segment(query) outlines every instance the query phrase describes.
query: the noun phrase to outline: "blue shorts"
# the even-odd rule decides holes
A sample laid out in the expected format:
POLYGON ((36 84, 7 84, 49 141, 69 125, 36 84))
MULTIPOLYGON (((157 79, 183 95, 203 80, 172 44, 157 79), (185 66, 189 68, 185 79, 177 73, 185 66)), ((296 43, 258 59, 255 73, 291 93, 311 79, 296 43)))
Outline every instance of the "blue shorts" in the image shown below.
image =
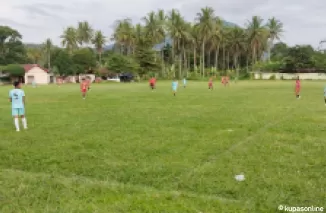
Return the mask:
POLYGON ((12 108, 12 116, 20 116, 25 115, 25 111, 24 108, 12 108))
POLYGON ((177 91, 177 87, 172 87, 172 89, 175 93, 177 91))

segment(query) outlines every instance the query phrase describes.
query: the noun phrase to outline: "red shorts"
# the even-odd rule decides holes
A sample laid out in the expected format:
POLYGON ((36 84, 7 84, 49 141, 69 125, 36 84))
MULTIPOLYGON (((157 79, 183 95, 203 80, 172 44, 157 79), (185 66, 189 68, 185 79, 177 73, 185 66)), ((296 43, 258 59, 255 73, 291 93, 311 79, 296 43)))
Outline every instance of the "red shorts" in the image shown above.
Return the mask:
POLYGON ((87 91, 87 89, 82 89, 81 91, 82 93, 86 93, 87 91))
POLYGON ((213 83, 209 83, 208 86, 212 87, 213 85, 213 83))
POLYGON ((150 83, 150 87, 154 87, 156 85, 154 83, 150 83))

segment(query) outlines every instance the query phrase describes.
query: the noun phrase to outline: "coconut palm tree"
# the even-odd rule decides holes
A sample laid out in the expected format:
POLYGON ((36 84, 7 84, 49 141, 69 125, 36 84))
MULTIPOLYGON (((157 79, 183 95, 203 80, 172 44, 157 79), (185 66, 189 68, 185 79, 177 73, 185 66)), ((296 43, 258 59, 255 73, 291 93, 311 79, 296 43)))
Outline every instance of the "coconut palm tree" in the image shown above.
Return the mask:
POLYGON ((69 54, 73 54, 71 53, 78 48, 78 41, 77 30, 73 27, 69 27, 65 29, 63 33, 60 37, 62 40, 61 44, 62 44, 63 48, 64 47, 68 50, 69 54))
POLYGON ((210 38, 214 29, 216 21, 216 18, 214 13, 214 9, 210 7, 206 7, 201 9, 201 12, 197 13, 196 17, 196 21, 197 21, 200 34, 202 42, 202 64, 203 76, 205 76, 205 46, 207 42, 210 38))
POLYGON ((134 28, 132 24, 131 19, 122 19, 124 20, 120 20, 116 21, 116 26, 113 34, 112 41, 113 39, 116 43, 116 45, 120 47, 120 51, 123 55, 124 54, 126 53, 127 55, 131 53, 132 43, 134 35, 134 28))
POLYGON ((27 57, 35 64, 39 64, 42 57, 42 54, 40 49, 36 48, 28 48, 27 51, 27 57))
POLYGON ((92 40, 92 42, 96 49, 99 57, 99 62, 100 66, 102 62, 102 56, 103 48, 106 42, 106 38, 103 34, 102 31, 96 31, 92 40))
POLYGON ((153 45, 158 43, 161 38, 160 37, 160 31, 159 33, 160 28, 160 24, 156 14, 154 11, 151 11, 151 12, 147 14, 148 15, 142 18, 144 19, 142 19, 144 22, 146 36, 152 40, 153 44, 153 45))
POLYGON ((51 53, 53 46, 52 40, 49 38, 43 43, 42 47, 44 52, 45 52, 47 59, 48 68, 50 71, 51 67, 51 53))
POLYGON ((158 26, 159 24, 158 31, 159 38, 158 40, 163 44, 161 49, 161 53, 162 69, 162 76, 164 76, 165 64, 164 54, 164 50, 166 43, 166 25, 167 15, 166 15, 164 10, 160 10, 157 12, 158 26))
POLYGON ((237 78, 239 77, 239 73, 238 60, 241 54, 245 48, 245 36, 244 31, 242 28, 238 27, 234 27, 230 29, 229 37, 230 41, 230 47, 233 54, 233 64, 237 72, 237 78))
POLYGON ((255 64, 256 62, 260 57, 259 52, 261 52, 262 48, 264 47, 264 43, 266 43, 267 42, 268 34, 267 35, 268 32, 264 25, 263 24, 263 19, 262 19, 258 16, 253 16, 251 21, 248 21, 247 27, 250 45, 252 52, 252 64, 255 64))
POLYGON ((179 69, 179 77, 181 77, 182 59, 183 49, 183 44, 185 41, 190 39, 190 33, 188 29, 187 25, 184 19, 178 11, 174 10, 173 9, 170 13, 169 21, 168 26, 168 31, 170 36, 172 40, 172 46, 173 54, 172 52, 173 62, 173 66, 175 62, 175 56, 178 55, 179 69))
POLYGON ((87 21, 83 21, 78 23, 77 31, 78 43, 81 45, 85 44, 88 45, 92 40, 93 36, 93 32, 94 32, 92 28, 88 22, 87 21))
POLYGON ((217 18, 215 23, 215 27, 212 33, 211 40, 211 42, 215 50, 215 68, 218 69, 218 60, 220 48, 220 46, 222 42, 223 32, 224 28, 223 21, 219 18, 217 18))
POLYGON ((272 17, 272 18, 268 20, 267 26, 269 33, 268 53, 268 59, 270 62, 271 49, 273 45, 275 40, 280 40, 280 36, 282 35, 283 29, 283 23, 278 20, 274 17, 272 17))

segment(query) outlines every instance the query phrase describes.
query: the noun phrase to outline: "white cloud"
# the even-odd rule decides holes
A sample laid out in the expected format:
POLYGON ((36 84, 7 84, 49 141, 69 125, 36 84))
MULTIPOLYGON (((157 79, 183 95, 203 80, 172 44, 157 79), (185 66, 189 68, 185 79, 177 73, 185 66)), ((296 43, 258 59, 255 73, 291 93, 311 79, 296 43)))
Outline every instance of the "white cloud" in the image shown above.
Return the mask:
POLYGON ((180 11, 187 20, 192 20, 201 7, 210 6, 214 8, 217 15, 229 21, 243 26, 253 15, 258 15, 266 20, 271 17, 274 16, 283 22, 285 31, 282 39, 291 45, 296 44, 311 44, 314 46, 318 46, 319 41, 326 38, 326 5, 324 0, 245 0, 163 0, 120 0, 116 1, 94 0, 58 0, 54 1, 42 0, 0 0, 0 24, 7 24, 18 30, 22 33, 24 42, 40 43, 49 37, 57 44, 61 43, 59 37, 64 28, 70 25, 76 25, 77 21, 87 20, 94 28, 102 30, 107 36, 111 36, 112 31, 111 27, 115 20, 128 17, 133 19, 135 22, 152 10, 162 9, 169 10, 173 8, 179 9, 180 11))

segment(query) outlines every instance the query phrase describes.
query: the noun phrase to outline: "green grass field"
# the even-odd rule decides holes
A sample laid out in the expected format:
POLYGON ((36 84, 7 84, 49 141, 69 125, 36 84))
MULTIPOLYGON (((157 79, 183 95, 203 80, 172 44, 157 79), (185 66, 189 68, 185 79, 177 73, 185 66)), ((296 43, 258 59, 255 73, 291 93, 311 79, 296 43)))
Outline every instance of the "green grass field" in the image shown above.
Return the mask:
POLYGON ((156 213, 160 212, 169 213, 243 213, 275 213, 280 204, 291 206, 326 206, 326 107, 323 101, 323 89, 325 82, 302 81, 302 99, 296 100, 294 96, 294 81, 256 81, 248 82, 242 81, 225 88, 218 84, 213 92, 208 91, 206 82, 189 82, 186 89, 180 88, 176 97, 172 96, 170 82, 158 82, 157 91, 151 92, 146 83, 122 84, 94 84, 86 100, 81 99, 78 85, 50 86, 42 86, 38 88, 25 87, 27 102, 26 110, 29 127, 27 131, 15 132, 11 114, 11 107, 7 98, 10 87, 6 86, 0 87, 0 213, 156 213), (233 177, 243 172, 247 180, 238 183, 233 177))

